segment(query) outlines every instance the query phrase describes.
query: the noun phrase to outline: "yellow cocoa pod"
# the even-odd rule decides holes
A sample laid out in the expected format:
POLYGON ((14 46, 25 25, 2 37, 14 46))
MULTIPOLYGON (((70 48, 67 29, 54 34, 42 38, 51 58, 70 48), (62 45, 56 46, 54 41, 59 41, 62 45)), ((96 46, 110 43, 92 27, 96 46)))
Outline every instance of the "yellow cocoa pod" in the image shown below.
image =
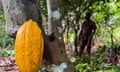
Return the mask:
POLYGON ((24 23, 19 29, 16 36, 15 45, 15 57, 16 63, 17 65, 20 70, 20 72, 36 72, 38 71, 40 66, 41 66, 43 56, 44 42, 43 36, 41 30, 38 26, 37 23, 31 20, 29 20, 25 22, 24 23))

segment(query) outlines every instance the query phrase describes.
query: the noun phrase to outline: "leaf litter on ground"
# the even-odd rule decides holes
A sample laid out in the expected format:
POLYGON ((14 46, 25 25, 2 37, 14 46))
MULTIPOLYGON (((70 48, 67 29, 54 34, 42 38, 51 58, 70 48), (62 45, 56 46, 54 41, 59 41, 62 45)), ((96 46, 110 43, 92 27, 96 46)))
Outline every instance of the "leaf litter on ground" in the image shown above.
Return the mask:
POLYGON ((12 57, 9 56, 5 57, 1 59, 0 60, 0 72, 19 72, 19 70, 15 62, 15 59, 12 57))

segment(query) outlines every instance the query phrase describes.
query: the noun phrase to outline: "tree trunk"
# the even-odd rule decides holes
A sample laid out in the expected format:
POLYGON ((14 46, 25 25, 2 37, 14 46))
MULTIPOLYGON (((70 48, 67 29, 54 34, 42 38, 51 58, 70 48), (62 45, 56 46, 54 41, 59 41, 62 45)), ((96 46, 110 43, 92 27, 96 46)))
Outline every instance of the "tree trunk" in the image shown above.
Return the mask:
MULTIPOLYGON (((64 48, 65 45, 64 44, 62 30, 62 26, 60 18, 61 14, 60 13, 59 0, 47 0, 47 4, 48 14, 48 34, 52 35, 53 37, 51 38, 55 37, 55 39, 51 42, 52 41, 48 41, 52 43, 51 45, 49 42, 50 46, 49 46, 52 53, 51 52, 51 56, 52 56, 54 61, 52 62, 55 64, 59 64, 63 62, 65 62, 65 64, 68 60, 67 55, 66 57, 65 46, 64 48)), ((74 72, 73 67, 71 69, 71 65, 67 67, 69 68, 67 69, 66 70, 65 72, 74 72)))
POLYGON ((11 37, 15 37, 16 33, 18 29, 23 23, 24 22, 29 19, 32 19, 40 24, 42 23, 40 23, 41 21, 41 17, 38 3, 40 3, 38 1, 40 0, 2 0, 3 5, 4 9, 4 10, 6 21, 7 26, 6 24, 7 28, 6 26, 7 29, 6 30, 9 36, 10 34, 11 37))
POLYGON ((58 60, 53 63, 58 64, 58 62, 62 62, 60 60, 62 57, 62 53, 61 52, 63 48, 64 50, 64 44, 62 36, 62 34, 58 32, 58 28, 60 27, 61 29, 60 16, 59 5, 59 1, 57 0, 47 0, 48 15, 48 34, 51 35, 52 33, 54 38, 55 36, 55 39, 58 39, 53 41, 54 42, 53 46, 54 45, 58 46, 56 47, 51 46, 49 47, 53 49, 50 49, 55 51, 51 52, 56 54, 52 54, 52 57, 55 59, 53 60, 58 60), (61 45, 59 44, 62 43, 61 45), (60 38, 62 39, 59 39, 60 38), (55 49, 57 50, 54 50, 55 49), (58 54, 60 55, 57 55, 58 54))
POLYGON ((2 0, 0 0, 0 11, 4 11, 3 10, 2 0))

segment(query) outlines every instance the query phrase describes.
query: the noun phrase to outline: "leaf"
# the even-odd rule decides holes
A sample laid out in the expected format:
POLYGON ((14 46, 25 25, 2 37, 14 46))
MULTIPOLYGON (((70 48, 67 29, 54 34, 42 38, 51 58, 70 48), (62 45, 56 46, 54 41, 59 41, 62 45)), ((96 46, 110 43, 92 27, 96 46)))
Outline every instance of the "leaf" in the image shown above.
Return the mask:
POLYGON ((79 64, 75 66, 75 69, 78 71, 82 68, 88 65, 87 63, 83 64, 79 64))
POLYGON ((118 66, 114 65, 113 68, 115 71, 116 72, 120 72, 120 66, 118 66))

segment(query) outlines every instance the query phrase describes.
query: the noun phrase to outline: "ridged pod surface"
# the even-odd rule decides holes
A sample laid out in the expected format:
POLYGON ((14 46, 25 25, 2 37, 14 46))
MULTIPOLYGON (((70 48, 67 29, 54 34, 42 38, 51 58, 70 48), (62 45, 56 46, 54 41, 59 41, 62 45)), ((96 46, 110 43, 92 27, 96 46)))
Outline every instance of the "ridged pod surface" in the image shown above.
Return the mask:
POLYGON ((17 33, 16 37, 15 46, 15 57, 16 63, 18 67, 20 70, 20 72, 36 72, 38 71, 40 66, 41 66, 43 56, 44 42, 43 36, 41 30, 38 26, 37 23, 31 20, 29 20, 25 22, 24 23, 20 28, 17 33))

